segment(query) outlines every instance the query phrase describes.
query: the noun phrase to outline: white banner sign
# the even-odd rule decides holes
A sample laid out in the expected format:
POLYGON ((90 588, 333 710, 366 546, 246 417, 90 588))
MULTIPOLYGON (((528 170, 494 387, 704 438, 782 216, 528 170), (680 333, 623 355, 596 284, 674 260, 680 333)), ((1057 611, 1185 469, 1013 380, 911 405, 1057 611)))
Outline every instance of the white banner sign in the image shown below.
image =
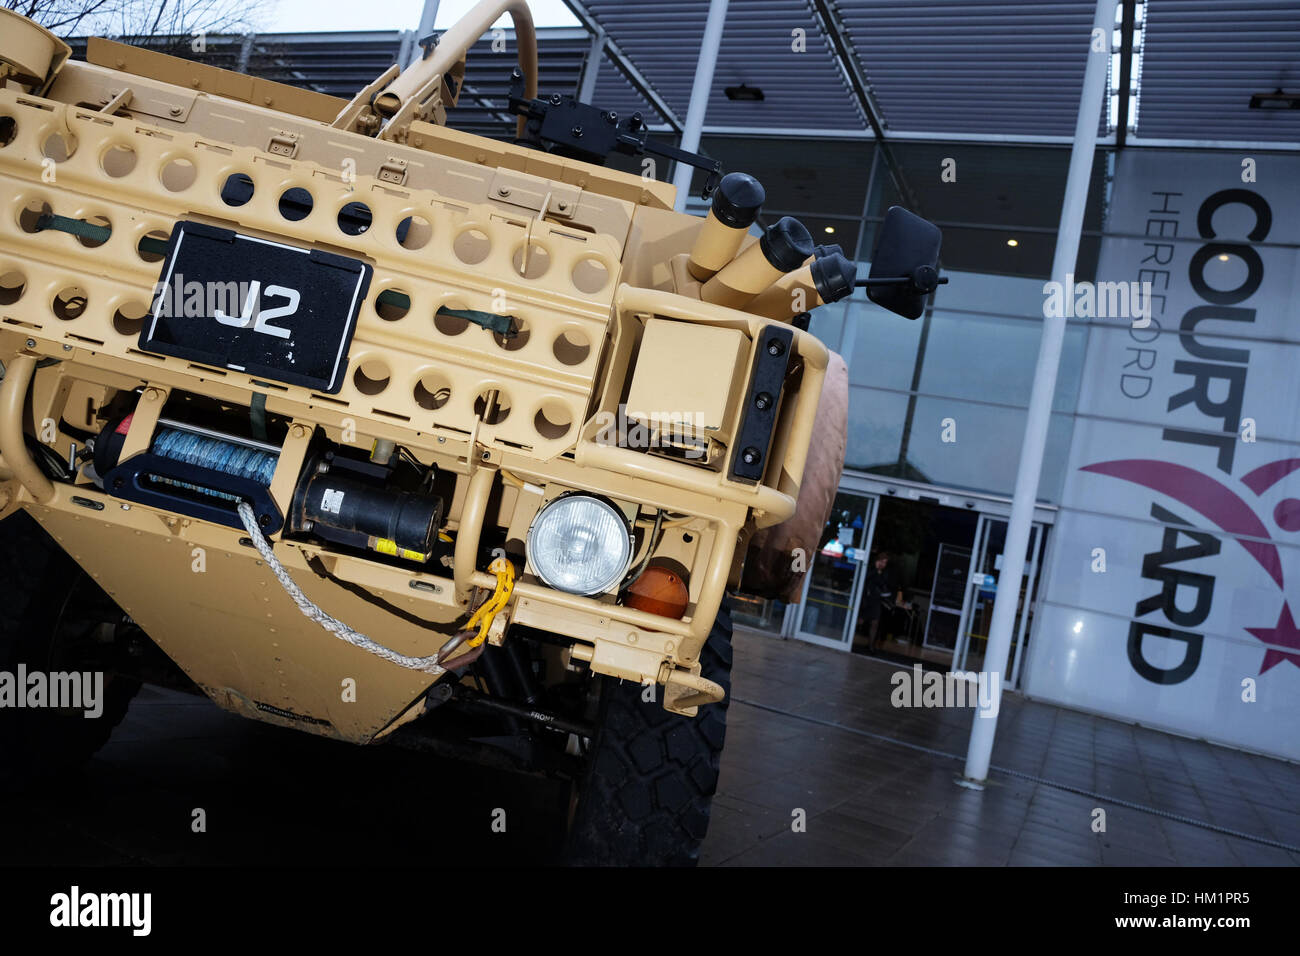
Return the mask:
POLYGON ((1099 319, 1091 325, 1067 473, 1044 600, 1040 603, 1026 689, 1033 696, 1255 750, 1300 760, 1300 377, 1300 250, 1300 157, 1245 157, 1233 154, 1130 150, 1120 154, 1097 281, 1151 283, 1150 320, 1099 319))

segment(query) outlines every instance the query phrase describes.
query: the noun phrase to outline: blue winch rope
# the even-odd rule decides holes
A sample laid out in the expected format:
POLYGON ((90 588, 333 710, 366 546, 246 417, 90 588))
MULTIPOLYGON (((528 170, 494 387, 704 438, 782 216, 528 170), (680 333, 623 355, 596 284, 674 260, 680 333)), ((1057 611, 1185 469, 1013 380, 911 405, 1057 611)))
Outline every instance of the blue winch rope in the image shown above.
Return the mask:
MULTIPOLYGON (((175 429, 163 428, 156 435, 152 448, 153 453, 161 457, 252 480, 264 486, 270 485, 278 459, 277 454, 239 444, 175 429)), ((153 479, 231 501, 242 500, 236 495, 163 476, 151 475, 153 479)))

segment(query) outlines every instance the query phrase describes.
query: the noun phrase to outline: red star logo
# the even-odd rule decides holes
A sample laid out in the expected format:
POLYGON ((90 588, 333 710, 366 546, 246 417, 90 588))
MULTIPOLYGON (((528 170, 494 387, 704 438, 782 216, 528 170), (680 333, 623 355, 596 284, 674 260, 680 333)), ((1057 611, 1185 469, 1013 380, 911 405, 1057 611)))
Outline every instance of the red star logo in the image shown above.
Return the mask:
POLYGON ((1300 668, 1300 629, 1298 629, 1285 600, 1277 625, 1271 628, 1246 628, 1244 629, 1266 644, 1277 645, 1294 648, 1296 652, 1292 653, 1271 648, 1267 650, 1260 672, 1260 675, 1285 659, 1300 668))

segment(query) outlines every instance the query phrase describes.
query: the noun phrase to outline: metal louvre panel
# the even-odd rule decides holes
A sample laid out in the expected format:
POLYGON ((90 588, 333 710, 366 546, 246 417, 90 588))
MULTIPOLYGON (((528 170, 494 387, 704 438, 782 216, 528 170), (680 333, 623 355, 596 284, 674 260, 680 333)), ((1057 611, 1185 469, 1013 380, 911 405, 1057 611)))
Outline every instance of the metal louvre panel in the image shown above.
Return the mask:
POLYGON ((667 126, 667 120, 632 84, 615 63, 605 56, 600 65, 593 100, 593 105, 613 110, 621 116, 626 116, 638 111, 642 113, 644 121, 651 127, 667 126))
MULTIPOLYGON (((808 3, 798 0, 730 0, 705 121, 706 128, 862 130, 867 126, 808 3), (725 88, 742 84, 763 90, 764 101, 733 101, 726 98, 725 88), (792 48, 795 30, 803 30, 806 50, 797 54, 792 48)), ((644 4, 599 0, 583 5, 678 115, 686 115, 708 4, 702 0, 673 0, 644 4)))
POLYGON ((1235 0, 1227 5, 1220 0, 1150 0, 1147 11, 1146 44, 1142 68, 1137 135, 1144 138, 1179 138, 1300 143, 1300 110, 1249 110, 1251 94, 1272 92, 1281 87, 1286 93, 1300 92, 1300 4, 1293 0, 1235 0))
POLYGON ((967 133, 994 135, 1073 135, 1095 6, 1086 0, 1041 0, 1009 2, 990 0, 910 0, 906 3, 877 0, 834 0, 834 5, 873 89, 888 132, 967 133))

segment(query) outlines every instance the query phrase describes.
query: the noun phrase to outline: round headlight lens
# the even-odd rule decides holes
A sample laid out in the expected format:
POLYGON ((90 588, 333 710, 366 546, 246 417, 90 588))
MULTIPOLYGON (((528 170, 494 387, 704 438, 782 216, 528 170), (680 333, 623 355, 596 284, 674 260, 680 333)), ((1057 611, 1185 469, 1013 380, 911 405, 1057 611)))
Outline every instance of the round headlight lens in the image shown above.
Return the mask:
POLYGON ((625 515, 609 502, 586 494, 570 493, 554 499, 543 507, 535 519, 526 542, 527 558, 538 576, 549 586, 569 593, 590 595, 602 592, 617 584, 626 573, 633 557, 631 535, 625 515))

